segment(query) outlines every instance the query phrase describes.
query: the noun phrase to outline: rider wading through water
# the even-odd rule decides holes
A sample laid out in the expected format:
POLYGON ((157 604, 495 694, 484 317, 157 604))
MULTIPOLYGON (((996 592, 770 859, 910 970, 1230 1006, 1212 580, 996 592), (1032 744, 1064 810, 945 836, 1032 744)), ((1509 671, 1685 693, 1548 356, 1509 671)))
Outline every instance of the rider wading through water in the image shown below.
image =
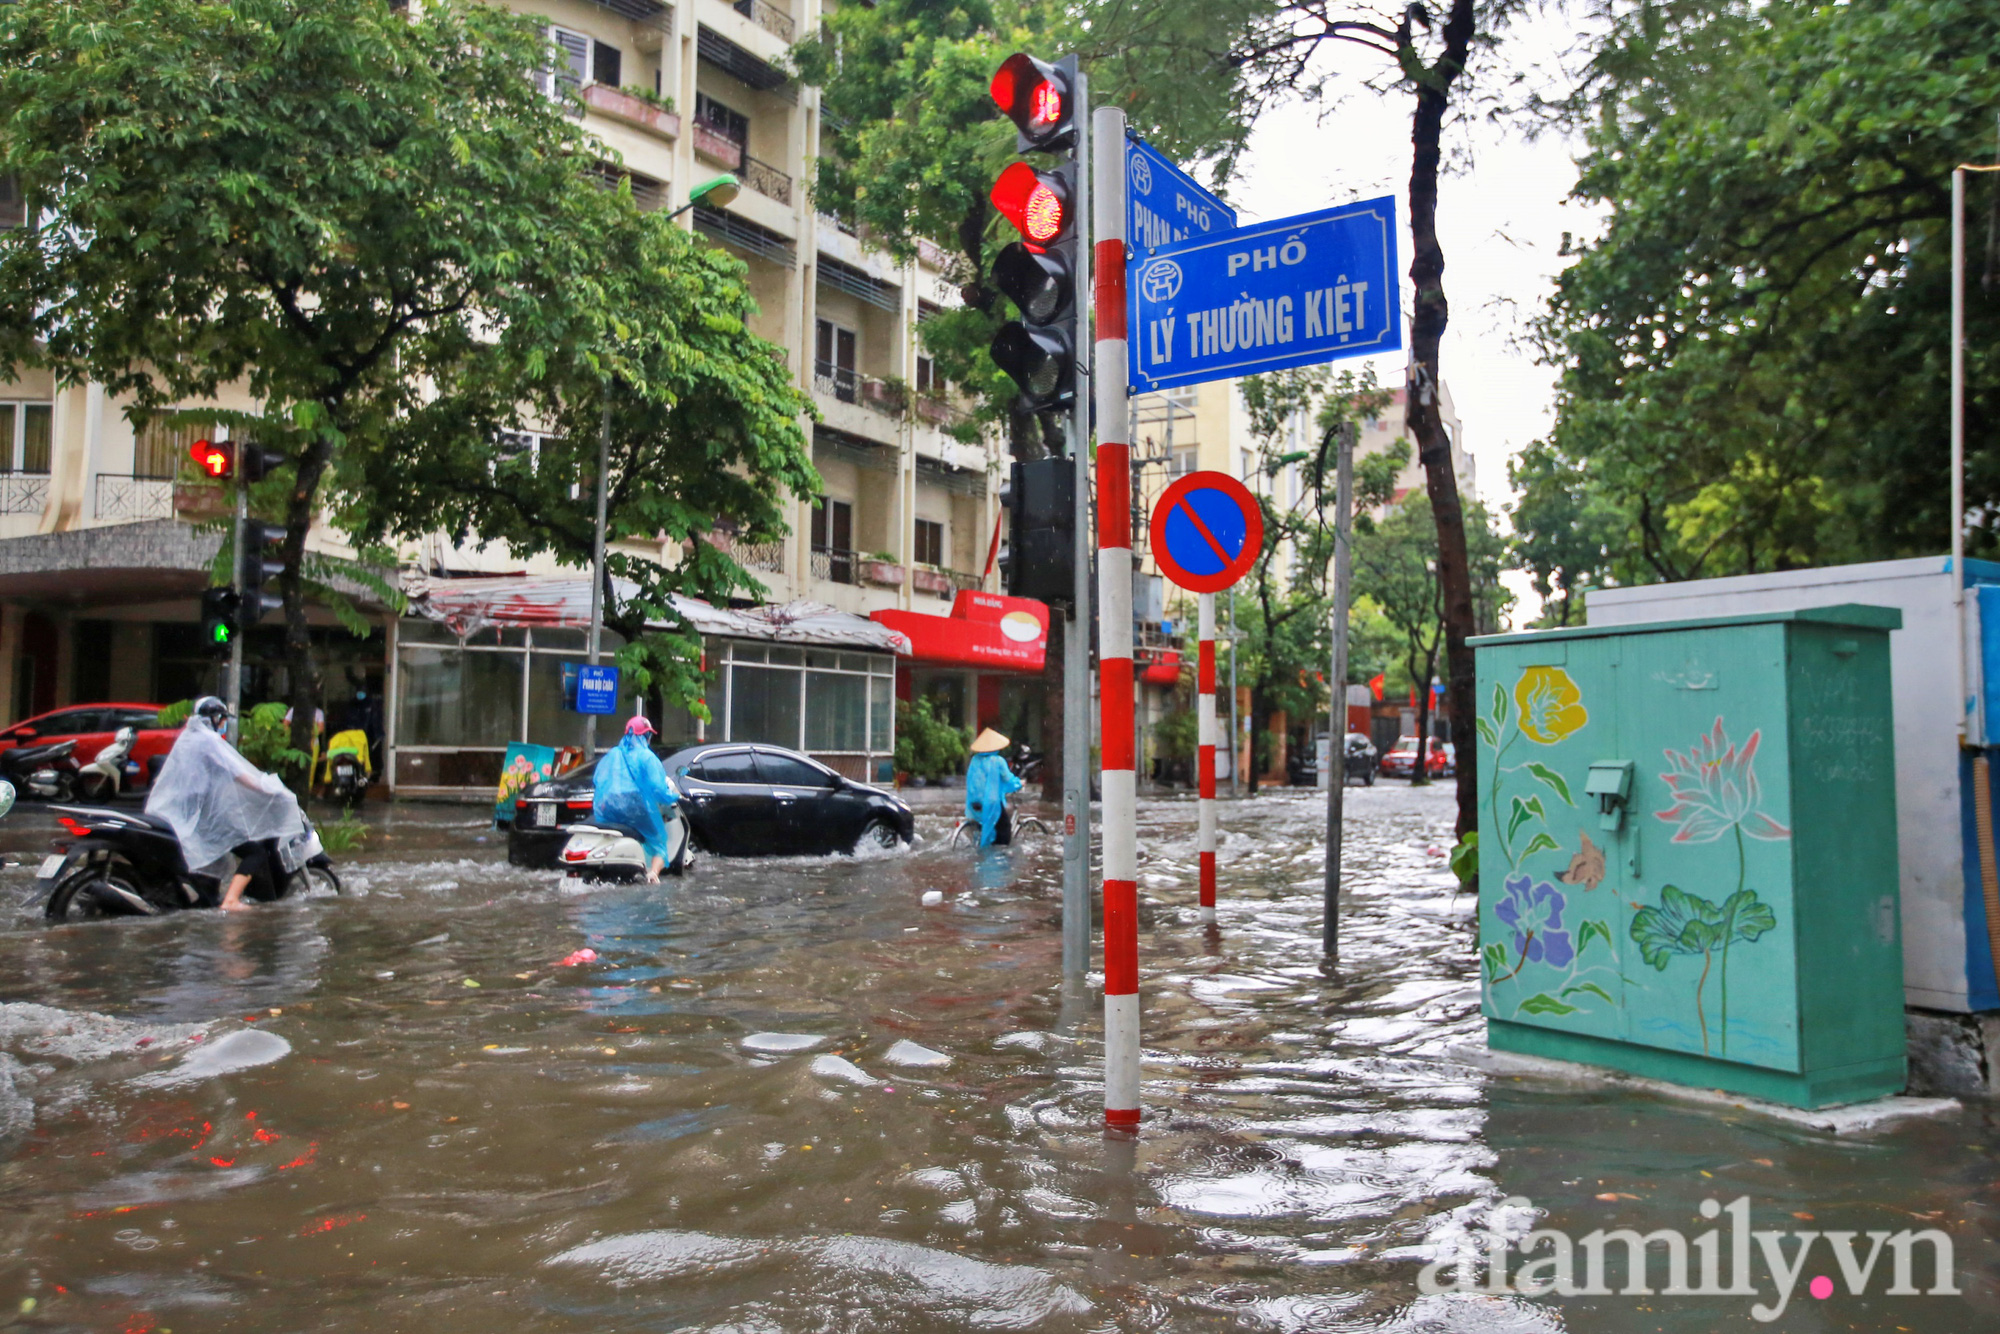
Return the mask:
POLYGON ((190 873, 219 875, 219 864, 233 853, 237 865, 219 904, 225 910, 245 909, 244 895, 254 881, 267 897, 276 897, 279 872, 271 844, 301 832, 305 821, 297 799, 278 777, 256 768, 225 740, 220 729, 230 716, 225 703, 210 695, 197 701, 147 797, 146 813, 164 820, 174 831, 190 873))

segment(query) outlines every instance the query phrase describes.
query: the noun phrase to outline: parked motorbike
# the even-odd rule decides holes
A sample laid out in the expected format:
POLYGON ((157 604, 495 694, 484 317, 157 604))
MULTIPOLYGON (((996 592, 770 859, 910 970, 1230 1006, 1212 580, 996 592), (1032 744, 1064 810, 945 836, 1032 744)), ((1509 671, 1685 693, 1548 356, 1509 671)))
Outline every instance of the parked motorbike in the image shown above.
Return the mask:
POLYGON ((86 801, 109 800, 122 794, 126 780, 126 764, 136 739, 136 729, 128 726, 118 730, 110 744, 100 749, 92 761, 80 770, 76 782, 78 794, 86 801))
POLYGON ((1024 743, 1017 747, 1012 764, 1013 771, 1026 783, 1036 782, 1040 780, 1043 764, 1043 756, 1024 743))
POLYGON ((20 794, 44 800, 69 801, 75 796, 78 766, 73 756, 76 740, 71 739, 39 746, 20 746, 0 753, 0 777, 12 783, 20 794))
MULTIPOLYGON (((645 879, 649 863, 639 831, 620 825, 573 824, 568 837, 559 858, 564 873, 591 881, 628 882, 645 879)), ((688 822, 677 805, 665 817, 668 851, 664 869, 668 874, 683 875, 691 864, 688 822)))
POLYGON ((342 750, 330 756, 328 762, 327 796, 345 808, 354 806, 362 800, 370 778, 356 753, 342 750))
MULTIPOLYGON (((220 903, 223 880, 217 876, 193 873, 187 868, 177 836, 165 821, 140 811, 74 806, 55 806, 59 824, 77 841, 43 861, 36 878, 50 886, 44 909, 46 918, 57 921, 126 916, 153 916, 190 908, 214 908, 220 903)), ((275 854, 279 872, 275 885, 252 883, 245 896, 267 902, 297 894, 340 893, 340 883, 309 819, 302 818, 302 829, 288 838, 266 841, 275 854)))

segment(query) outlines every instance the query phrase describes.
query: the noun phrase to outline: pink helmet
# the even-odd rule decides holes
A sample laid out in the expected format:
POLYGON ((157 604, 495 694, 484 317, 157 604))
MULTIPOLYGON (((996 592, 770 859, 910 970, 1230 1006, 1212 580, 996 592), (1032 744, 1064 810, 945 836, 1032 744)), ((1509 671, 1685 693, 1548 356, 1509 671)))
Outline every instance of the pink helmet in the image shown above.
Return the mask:
POLYGON ((625 731, 626 735, 653 735, 656 730, 653 724, 644 715, 635 715, 626 724, 625 731))

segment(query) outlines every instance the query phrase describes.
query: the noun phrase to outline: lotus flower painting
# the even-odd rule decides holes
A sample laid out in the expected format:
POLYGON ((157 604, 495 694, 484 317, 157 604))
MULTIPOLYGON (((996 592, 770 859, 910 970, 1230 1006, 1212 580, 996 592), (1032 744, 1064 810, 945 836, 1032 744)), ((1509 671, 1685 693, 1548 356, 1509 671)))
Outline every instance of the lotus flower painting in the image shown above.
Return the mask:
POLYGON ((1678 825, 1672 843, 1711 843, 1734 831, 1741 836, 1770 841, 1789 839, 1791 831, 1760 810, 1761 795, 1753 764, 1761 739, 1761 730, 1753 731, 1740 748, 1728 739, 1723 718, 1718 716, 1711 731, 1683 753, 1669 749, 1664 752, 1670 768, 1660 776, 1673 793, 1674 805, 1655 814, 1659 820, 1678 825))

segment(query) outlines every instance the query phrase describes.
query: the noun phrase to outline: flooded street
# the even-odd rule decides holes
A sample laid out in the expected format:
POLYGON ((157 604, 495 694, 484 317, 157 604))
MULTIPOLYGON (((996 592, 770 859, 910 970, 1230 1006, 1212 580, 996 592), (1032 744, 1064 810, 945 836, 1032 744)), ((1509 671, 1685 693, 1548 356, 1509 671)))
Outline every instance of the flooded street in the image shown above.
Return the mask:
POLYGON ((1994 1328, 2000 1305, 2000 1138, 1990 1105, 1843 1140, 1740 1112, 1488 1076, 1448 1055, 1481 1034, 1471 902, 1446 869, 1451 793, 1386 784, 1349 793, 1350 877, 1340 977, 1323 976, 1318 958, 1321 796, 1284 794, 1222 805, 1220 931, 1198 924, 1192 800, 1140 803, 1146 1127, 1135 1145, 1101 1132, 1097 996, 1060 987, 1059 848, 951 852, 942 810, 920 811, 918 849, 879 858, 700 863, 682 882, 587 891, 505 866, 503 843, 470 807, 396 807, 341 870, 351 893, 254 911, 48 928, 27 900, 49 825, 32 807, 10 817, 0 927, 0 1326, 58 1330, 736 1331, 1656 1330, 1967 1331, 1994 1328), (1706 1228, 1699 1203, 1748 1195, 1760 1227, 1860 1230, 1939 1226, 1956 1240, 1959 1295, 1814 1299, 1801 1288, 1776 1324, 1754 1320, 1751 1299, 1420 1294, 1418 1268, 1506 1196, 1531 1200, 1548 1228, 1706 1228))

